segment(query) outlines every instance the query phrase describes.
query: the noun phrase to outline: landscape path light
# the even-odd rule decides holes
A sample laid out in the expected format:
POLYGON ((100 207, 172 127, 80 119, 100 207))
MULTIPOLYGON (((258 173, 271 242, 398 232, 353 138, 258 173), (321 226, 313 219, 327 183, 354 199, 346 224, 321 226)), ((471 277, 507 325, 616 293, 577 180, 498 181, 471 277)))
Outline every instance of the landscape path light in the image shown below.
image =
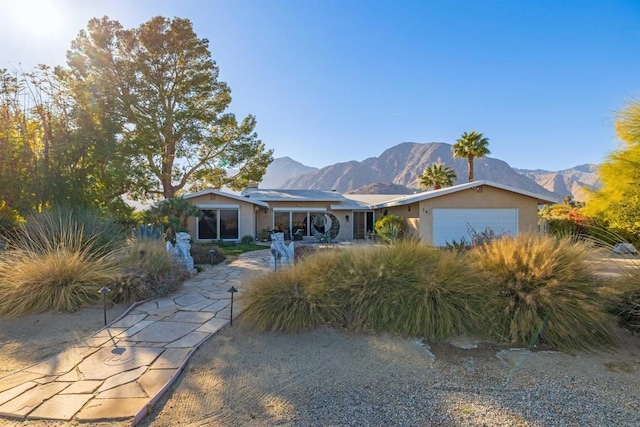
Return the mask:
POLYGON ((227 292, 231 293, 230 313, 230 324, 232 327, 233 319, 233 309, 234 293, 236 293, 239 291, 233 286, 230 288, 229 288, 227 292))
POLYGON ((107 324, 107 316, 106 311, 107 313, 106 295, 109 291, 110 293, 110 289, 105 286, 103 286, 100 290, 99 292, 103 295, 103 302, 104 322, 105 327, 107 324))

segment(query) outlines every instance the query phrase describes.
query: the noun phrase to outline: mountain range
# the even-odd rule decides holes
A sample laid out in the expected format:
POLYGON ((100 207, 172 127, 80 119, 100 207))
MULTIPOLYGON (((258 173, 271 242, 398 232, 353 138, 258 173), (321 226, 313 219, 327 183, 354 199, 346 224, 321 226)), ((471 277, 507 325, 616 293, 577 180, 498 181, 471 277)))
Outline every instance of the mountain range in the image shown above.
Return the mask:
MULTIPOLYGON (((404 142, 386 150, 377 157, 372 157, 359 161, 351 161, 333 164, 320 169, 307 166, 288 157, 276 158, 269 166, 260 184, 260 188, 303 189, 330 189, 345 193, 409 194, 423 190, 418 187, 417 178, 429 164, 439 162, 451 167, 456 173, 458 177, 455 184, 467 182, 467 159, 453 159, 451 144, 444 143, 424 143, 404 142)), ((568 194, 577 200, 584 200, 590 188, 598 188, 597 165, 582 165, 560 171, 514 169, 502 160, 486 156, 474 161, 476 180, 489 180, 561 200, 568 194)))

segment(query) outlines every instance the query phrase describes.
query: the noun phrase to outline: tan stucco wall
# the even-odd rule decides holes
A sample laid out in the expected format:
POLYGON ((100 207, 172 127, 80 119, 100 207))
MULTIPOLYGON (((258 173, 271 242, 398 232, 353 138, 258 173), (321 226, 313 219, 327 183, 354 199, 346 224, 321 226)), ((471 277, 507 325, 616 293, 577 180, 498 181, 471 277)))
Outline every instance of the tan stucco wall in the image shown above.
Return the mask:
MULTIPOLYGON (((239 214, 239 239, 247 235, 256 236, 255 221, 255 205, 251 203, 215 194, 206 194, 201 196, 190 198, 189 202, 197 206, 205 209, 210 206, 221 205, 239 205, 240 209, 239 214)), ((191 217, 188 223, 188 229, 193 241, 198 242, 196 239, 196 224, 197 218, 191 217)), ((202 240, 199 242, 205 242, 209 240, 202 240)))
POLYGON ((400 206, 396 206, 377 210, 375 214, 375 219, 377 220, 383 217, 386 210, 387 215, 393 215, 400 216, 405 218, 405 223, 407 227, 407 231, 410 236, 420 236, 420 207, 419 203, 412 203, 412 204, 400 206))
POLYGON ((419 234, 423 243, 432 244, 432 209, 437 208, 485 209, 498 208, 518 208, 518 233, 539 232, 538 219, 538 202, 534 198, 493 187, 483 186, 481 191, 470 189, 442 196, 434 199, 430 199, 420 202, 419 212, 420 218, 419 234))

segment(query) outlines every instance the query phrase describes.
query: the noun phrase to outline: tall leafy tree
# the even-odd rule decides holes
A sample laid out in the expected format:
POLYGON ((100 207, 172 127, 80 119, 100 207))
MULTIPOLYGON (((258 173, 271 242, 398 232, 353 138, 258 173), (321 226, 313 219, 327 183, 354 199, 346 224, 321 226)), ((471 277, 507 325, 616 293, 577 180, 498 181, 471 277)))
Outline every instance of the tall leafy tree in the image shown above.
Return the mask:
POLYGON ((134 29, 125 29, 119 22, 105 18, 90 20, 86 30, 81 31, 67 54, 70 76, 78 88, 83 87, 89 98, 120 125, 120 144, 132 160, 129 175, 138 191, 133 195, 139 197, 158 196, 169 198, 184 189, 196 190, 206 186, 217 188, 227 185, 235 189, 244 187, 248 182, 260 180, 272 158, 272 151, 267 150, 255 133, 256 119, 250 115, 239 121, 227 109, 231 101, 231 92, 226 83, 218 80, 219 69, 210 54, 208 40, 197 37, 189 20, 177 18, 171 20, 161 17, 156 17, 134 29), (237 173, 229 173, 233 168, 237 173))
POLYGON ((634 240, 640 240, 640 103, 635 102, 630 104, 618 114, 616 125, 617 136, 623 141, 622 146, 608 155, 599 168, 598 173, 602 186, 593 193, 584 210, 587 215, 597 218, 614 231, 634 240))
POLYGON ((105 125, 104 116, 97 114, 95 106, 78 95, 69 84, 64 71, 42 65, 31 71, 11 74, 5 71, 0 73, 0 166, 0 197, 8 205, 24 214, 33 209, 38 210, 54 205, 66 204, 96 208, 113 213, 123 213, 128 210, 120 196, 127 191, 127 165, 120 162, 122 158, 115 149, 115 133, 105 125))
POLYGON ((446 166, 442 163, 434 163, 425 168, 422 174, 418 176, 418 184, 423 188, 427 188, 431 187, 436 190, 446 187, 452 186, 457 177, 455 171, 450 167, 446 166))
POLYGON ((464 132, 452 147, 454 158, 466 158, 468 162, 468 178, 469 182, 473 182, 475 180, 474 171, 474 158, 481 158, 490 153, 490 150, 488 149, 489 139, 482 134, 475 131, 469 132, 471 133, 464 132))

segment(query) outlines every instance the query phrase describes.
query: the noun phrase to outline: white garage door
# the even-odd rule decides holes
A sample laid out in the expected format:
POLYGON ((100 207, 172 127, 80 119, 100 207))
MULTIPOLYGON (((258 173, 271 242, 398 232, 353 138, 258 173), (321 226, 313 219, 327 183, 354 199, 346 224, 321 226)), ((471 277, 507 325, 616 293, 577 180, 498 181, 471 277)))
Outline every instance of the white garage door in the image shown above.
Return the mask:
POLYGON ((485 231, 488 227, 497 234, 506 234, 514 236, 518 234, 518 209, 433 209, 433 246, 445 246, 447 242, 459 241, 463 238, 468 242, 472 239, 468 230, 473 229, 479 233, 485 231))

